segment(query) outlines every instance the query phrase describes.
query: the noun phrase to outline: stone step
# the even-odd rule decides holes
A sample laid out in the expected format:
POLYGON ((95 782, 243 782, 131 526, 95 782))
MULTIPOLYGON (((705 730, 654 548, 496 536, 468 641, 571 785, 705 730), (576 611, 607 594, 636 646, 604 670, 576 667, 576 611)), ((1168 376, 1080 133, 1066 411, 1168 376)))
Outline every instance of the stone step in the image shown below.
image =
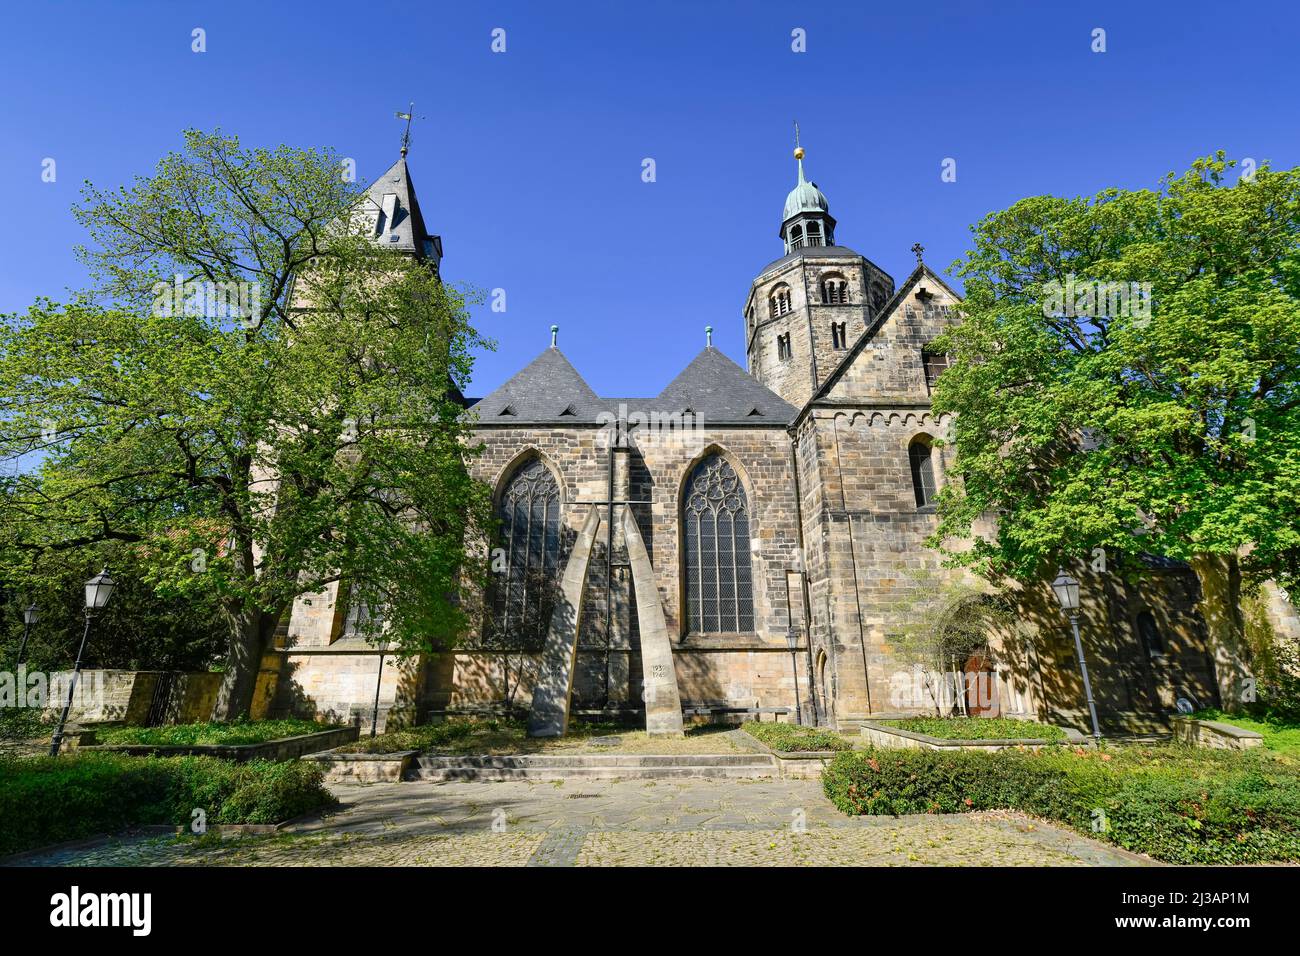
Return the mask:
POLYGON ((406 776, 407 780, 539 780, 586 779, 759 778, 779 776, 775 758, 763 754, 675 755, 587 754, 580 755, 440 756, 423 756, 416 758, 406 776))

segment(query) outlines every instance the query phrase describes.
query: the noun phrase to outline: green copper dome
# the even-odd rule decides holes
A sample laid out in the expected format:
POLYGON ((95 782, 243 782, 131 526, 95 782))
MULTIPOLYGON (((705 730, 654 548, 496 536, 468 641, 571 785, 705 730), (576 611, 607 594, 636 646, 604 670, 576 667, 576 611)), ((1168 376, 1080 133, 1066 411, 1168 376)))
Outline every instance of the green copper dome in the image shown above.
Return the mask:
POLYGON ((783 222, 802 212, 817 212, 824 213, 828 212, 828 204, 826 198, 816 185, 805 178, 802 161, 802 157, 798 157, 798 182, 794 189, 790 191, 785 202, 783 214, 783 222))

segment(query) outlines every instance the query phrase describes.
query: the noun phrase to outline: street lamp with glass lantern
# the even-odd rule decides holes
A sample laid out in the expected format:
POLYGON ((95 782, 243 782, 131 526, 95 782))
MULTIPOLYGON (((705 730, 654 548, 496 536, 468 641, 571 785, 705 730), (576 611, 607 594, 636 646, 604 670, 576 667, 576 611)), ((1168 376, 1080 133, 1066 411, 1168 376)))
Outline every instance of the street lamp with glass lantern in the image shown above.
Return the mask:
POLYGON ((68 695, 51 746, 50 757, 57 757, 63 741, 66 722, 70 712, 86 646, 92 617, 106 607, 116 584, 105 569, 85 583, 85 626, 68 691, 68 695))
POLYGON ((1079 596, 1079 581, 1060 569, 1056 578, 1052 583, 1052 587, 1059 604, 1071 622, 1077 657, 1082 677, 1085 694, 1090 715, 1093 737, 1096 742, 1100 742, 1101 738, 1095 704, 1081 640, 1078 624, 1079 596))
POLYGON ((794 676, 795 696, 795 715, 797 723, 802 724, 801 702, 798 678, 797 651, 799 643, 799 634, 796 628, 792 625, 787 628, 786 637, 792 660, 792 672, 794 676))
POLYGON ((23 636, 19 647, 16 665, 20 665, 24 662, 26 649, 31 628, 38 622, 40 617, 37 605, 33 602, 23 609, 22 613, 24 624, 23 636))

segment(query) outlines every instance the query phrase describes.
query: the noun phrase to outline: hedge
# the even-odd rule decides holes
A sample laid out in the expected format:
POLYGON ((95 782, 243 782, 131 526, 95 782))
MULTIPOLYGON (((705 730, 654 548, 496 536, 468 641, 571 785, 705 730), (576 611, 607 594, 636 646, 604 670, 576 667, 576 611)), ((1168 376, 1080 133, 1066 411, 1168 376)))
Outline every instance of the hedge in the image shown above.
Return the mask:
POLYGON ((1300 861, 1300 772, 1294 765, 1263 754, 1202 750, 1175 745, 1142 748, 1022 750, 952 753, 919 749, 875 750, 837 754, 823 774, 824 791, 840 810, 850 814, 952 813, 996 809, 1014 809, 1047 818, 1133 851, 1176 864, 1231 864, 1300 861))
POLYGON ((131 757, 113 754, 73 754, 57 757, 0 757, 0 855, 147 825, 190 826, 193 809, 204 809, 208 824, 227 823, 269 824, 332 808, 338 802, 322 784, 323 770, 304 761, 276 762, 256 760, 241 764, 212 757, 131 757))

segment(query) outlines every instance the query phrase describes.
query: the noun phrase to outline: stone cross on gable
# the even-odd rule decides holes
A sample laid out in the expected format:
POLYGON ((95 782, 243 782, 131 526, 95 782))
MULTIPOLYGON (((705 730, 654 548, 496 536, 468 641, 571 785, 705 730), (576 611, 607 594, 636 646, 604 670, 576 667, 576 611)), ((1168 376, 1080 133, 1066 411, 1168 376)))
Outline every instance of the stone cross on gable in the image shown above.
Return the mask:
POLYGON ((924 249, 923 245, 918 242, 913 244, 910 250, 913 252, 916 257, 918 266, 923 264, 923 255, 924 249))

